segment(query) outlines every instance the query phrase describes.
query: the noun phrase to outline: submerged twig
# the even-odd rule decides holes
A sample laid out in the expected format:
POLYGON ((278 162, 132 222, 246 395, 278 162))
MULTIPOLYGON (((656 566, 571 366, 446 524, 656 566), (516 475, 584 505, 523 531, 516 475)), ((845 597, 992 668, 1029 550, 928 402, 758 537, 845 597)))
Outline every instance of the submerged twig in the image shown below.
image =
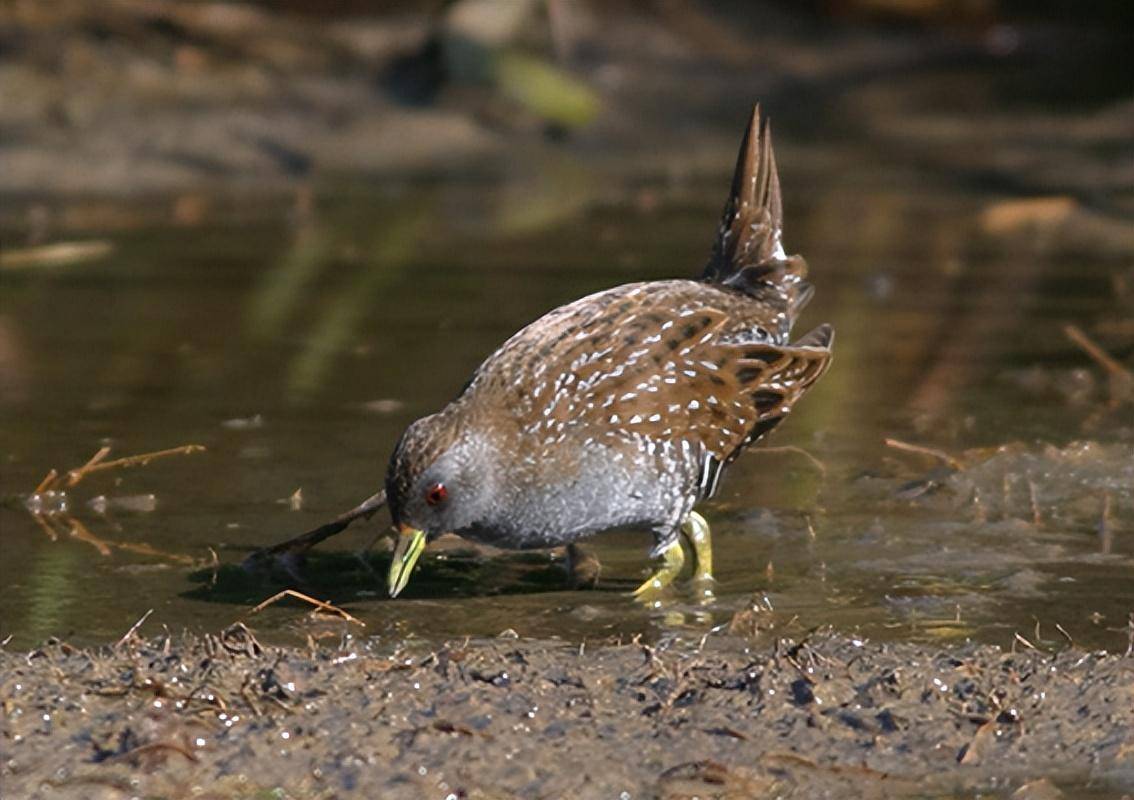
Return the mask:
POLYGON ((43 514, 31 513, 32 518, 41 528, 47 535, 51 541, 58 541, 58 534, 43 514))
POLYGON ((366 624, 344 610, 330 603, 322 601, 292 589, 284 589, 251 609, 250 613, 257 613, 267 607, 287 597, 292 597, 303 601, 315 606, 317 610, 327 611, 338 615, 348 622, 352 622, 364 628, 366 624))
POLYGON ((67 515, 66 521, 69 525, 69 532, 72 537, 87 543, 94 547, 102 556, 106 557, 111 555, 111 549, 109 544, 99 537, 95 535, 78 519, 67 515))
POLYGON ((1134 378, 1129 369, 1116 360, 1076 325, 1068 324, 1063 329, 1066 336, 1081 348, 1097 363, 1110 373, 1118 373, 1134 378))
POLYGON ((1104 491, 1102 503, 1102 508, 1098 525, 1098 532, 1100 543, 1100 549, 1102 554, 1110 554, 1113 546, 1113 528, 1111 522, 1111 509, 1112 501, 1110 491, 1104 491))
POLYGON ((1134 373, 1128 368, 1114 358, 1095 342, 1083 331, 1075 325, 1067 324, 1063 329, 1066 336, 1107 372, 1109 380, 1108 385, 1108 404, 1111 409, 1116 408, 1124 402, 1134 397, 1134 373))
POLYGON ((775 455, 782 454, 794 454, 802 457, 824 477, 827 475, 827 467, 821 460, 803 448, 792 445, 785 446, 765 447, 757 448, 752 452, 775 455))
POLYGON ((188 454, 205 451, 205 447, 201 445, 189 444, 173 448, 124 457, 108 461, 101 460, 110 452, 110 447, 104 447, 89 461, 81 467, 68 471, 64 477, 68 488, 73 487, 90 473, 103 470, 147 465, 150 461, 160 458, 176 455, 188 454))
POLYGON ((105 459, 105 458, 111 451, 111 447, 107 446, 103 446, 81 467, 68 471, 67 476, 69 486, 75 486, 83 475, 105 459))
POLYGON ((53 485, 58 477, 58 473, 56 469, 52 468, 43 479, 33 492, 33 494, 40 494, 48 489, 49 486, 53 485))
POLYGON ((337 517, 333 520, 305 533, 274 545, 258 549, 246 557, 242 565, 246 568, 255 566, 257 562, 284 555, 299 556, 326 539, 339 533, 360 518, 369 518, 386 503, 386 490, 380 490, 357 506, 337 517))
POLYGON ((124 542, 106 541, 112 547, 142 555, 150 556, 164 559, 176 563, 191 567, 199 566, 202 561, 191 556, 163 551, 143 542, 124 542))
POLYGON ((173 448, 123 457, 109 461, 105 460, 111 451, 110 446, 103 446, 83 465, 61 474, 54 468, 42 479, 25 503, 25 507, 35 522, 55 541, 61 532, 95 547, 102 556, 109 556, 113 547, 161 557, 183 564, 192 565, 197 563, 196 558, 164 552, 143 543, 118 542, 105 540, 92 533, 83 522, 69 512, 69 500, 66 490, 75 486, 92 472, 136 466, 143 466, 158 458, 204 451, 205 446, 189 444, 173 448))
POLYGON ((72 469, 61 475, 52 468, 32 493, 35 495, 62 488, 72 488, 90 473, 103 470, 145 465, 155 459, 176 455, 203 452, 206 448, 201 445, 189 444, 173 448, 124 457, 108 461, 104 460, 111 451, 109 446, 102 447, 82 466, 72 469))
POLYGON ((941 450, 914 444, 891 438, 886 438, 884 442, 886 446, 899 450, 929 457, 939 461, 957 471, 961 471, 965 468, 962 463, 954 457, 941 450))
POLYGON ((1032 511, 1033 523, 1036 528, 1042 527, 1042 518, 1038 502, 1037 489, 1035 482, 1029 477, 1028 481, 1030 506, 1032 511))
POLYGON ((211 571, 210 584, 210 588, 215 588, 217 583, 218 575, 220 567, 220 562, 219 557, 215 549, 211 547, 207 547, 211 557, 210 565, 211 571))
POLYGON ((49 537, 53 541, 57 541, 61 531, 71 537, 94 547, 101 556, 109 557, 114 549, 124 550, 161 559, 191 567, 200 564, 199 560, 190 556, 164 551, 143 542, 125 542, 105 539, 95 534, 79 519, 64 511, 55 512, 32 512, 31 517, 49 537))

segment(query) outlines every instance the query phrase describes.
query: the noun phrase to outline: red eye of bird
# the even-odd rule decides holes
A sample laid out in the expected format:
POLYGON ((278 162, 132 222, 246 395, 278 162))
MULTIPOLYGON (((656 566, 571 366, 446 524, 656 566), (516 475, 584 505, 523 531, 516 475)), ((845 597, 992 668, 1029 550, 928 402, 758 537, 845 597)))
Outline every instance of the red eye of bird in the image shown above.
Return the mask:
POLYGON ((435 506, 443 502, 447 497, 447 490, 443 483, 436 483, 427 489, 425 496, 428 505, 435 506))

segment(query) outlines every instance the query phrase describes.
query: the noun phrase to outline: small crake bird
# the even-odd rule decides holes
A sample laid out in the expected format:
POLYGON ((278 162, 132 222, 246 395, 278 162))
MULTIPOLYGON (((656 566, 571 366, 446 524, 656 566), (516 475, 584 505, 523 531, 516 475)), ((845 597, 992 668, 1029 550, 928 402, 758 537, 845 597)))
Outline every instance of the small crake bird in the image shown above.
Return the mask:
POLYGON ((778 424, 830 365, 833 330, 826 324, 789 343, 792 324, 813 293, 802 257, 786 255, 782 245, 782 202, 770 133, 756 106, 742 144, 731 189, 708 263, 699 279, 640 282, 605 290, 551 311, 515 334, 481 364, 459 396, 441 411, 410 424, 390 458, 385 495, 399 536, 387 579, 391 597, 403 590, 428 540, 445 532, 504 548, 523 549, 565 545, 609 528, 634 527, 652 530, 662 565, 634 594, 651 597, 677 577, 685 561, 679 533, 688 537, 696 556, 696 578, 712 579, 709 524, 693 508, 715 494, 723 469, 778 424))

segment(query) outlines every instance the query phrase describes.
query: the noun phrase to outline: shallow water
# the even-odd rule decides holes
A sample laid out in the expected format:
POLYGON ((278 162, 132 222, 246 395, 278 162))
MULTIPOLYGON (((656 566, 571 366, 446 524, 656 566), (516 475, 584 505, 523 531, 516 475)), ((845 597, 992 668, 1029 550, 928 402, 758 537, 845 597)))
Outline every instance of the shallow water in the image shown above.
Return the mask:
POLYGON ((837 329, 835 366, 767 444, 806 448, 823 470, 796 452, 750 452, 735 465, 705 514, 714 526, 718 602, 701 607, 680 591, 660 608, 641 608, 624 595, 643 575, 648 536, 617 532, 592 541, 604 568, 597 592, 568 590, 557 554, 478 554, 458 547, 427 555, 403 598, 384 598, 385 544, 356 556, 388 527, 385 512, 316 550, 297 577, 250 578, 234 567, 250 550, 318 525, 379 488, 391 447, 406 424, 451 399, 480 360, 521 325, 559 304, 619 282, 695 274, 706 254, 727 177, 640 181, 564 207, 485 176, 452 183, 320 187, 312 204, 217 195, 203 222, 81 229, 74 238, 108 239, 114 249, 98 261, 6 272, 0 330, 2 547, 3 635, 23 646, 55 634, 80 643, 114 640, 150 608, 144 630, 212 630, 243 619, 267 637, 305 633, 305 608, 282 603, 253 618, 249 607, 288 585, 344 606, 375 634, 432 639, 501 632, 580 639, 672 630, 706 631, 756 601, 769 619, 860 630, 867 636, 928 640, 974 638, 1010 646, 1016 633, 1040 648, 1065 641, 1122 650, 1134 596, 1134 459, 1129 408, 1107 412, 1103 374, 1061 331, 1068 321, 1102 334, 1130 323, 1129 254, 1066 235, 1068 226, 1005 231, 996 214, 1003 198, 941 177, 893 167, 861 150, 837 151, 816 166, 791 150, 781 163, 787 201, 787 244, 808 258, 818 293, 797 330, 830 320, 837 329), (45 529, 22 504, 49 469, 78 467, 104 444, 121 456, 191 443, 208 451, 89 477, 68 493, 70 516, 45 529), (950 475, 934 459, 885 447, 886 437, 937 447, 963 460, 966 470, 950 475), (1009 444, 1004 454, 965 451, 1009 444), (108 497, 106 514, 89 504, 108 497))

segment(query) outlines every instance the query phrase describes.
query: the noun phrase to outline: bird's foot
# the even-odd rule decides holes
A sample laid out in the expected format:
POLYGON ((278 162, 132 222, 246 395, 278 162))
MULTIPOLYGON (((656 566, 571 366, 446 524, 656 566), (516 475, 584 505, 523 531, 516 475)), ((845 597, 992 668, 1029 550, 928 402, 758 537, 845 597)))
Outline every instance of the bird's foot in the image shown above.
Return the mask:
POLYGON ((712 566, 712 551, 710 527, 705 519, 695 511, 691 511, 682 525, 682 532, 689 541, 695 553, 696 563, 692 584, 698 599, 703 602, 711 602, 714 598, 713 587, 715 583, 712 566))
POLYGON ((575 543, 569 543, 566 548, 566 567, 570 587, 577 589, 593 589, 597 584, 601 571, 601 565, 596 556, 589 549, 582 547, 575 543))
POLYGON ((658 595, 671 584, 681 571, 685 558, 683 550, 679 539, 675 539, 660 552, 664 561, 663 565, 647 580, 632 593, 634 597, 649 602, 656 600, 658 595))

